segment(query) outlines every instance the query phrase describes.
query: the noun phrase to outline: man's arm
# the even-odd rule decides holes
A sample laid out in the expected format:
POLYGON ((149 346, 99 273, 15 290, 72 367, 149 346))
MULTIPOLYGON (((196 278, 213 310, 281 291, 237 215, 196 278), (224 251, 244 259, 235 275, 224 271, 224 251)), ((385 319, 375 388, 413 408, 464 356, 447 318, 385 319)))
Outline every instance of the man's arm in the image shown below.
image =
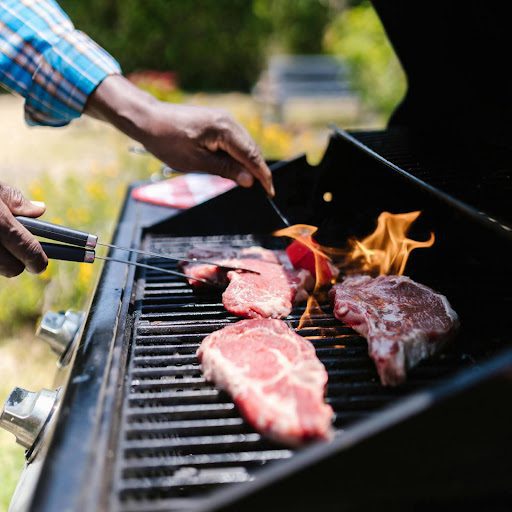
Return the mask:
POLYGON ((25 119, 30 125, 63 126, 82 114, 89 96, 106 77, 121 72, 119 65, 110 55, 85 34, 75 29, 71 21, 54 0, 0 0, 0 83, 9 89, 25 98, 25 119))
POLYGON ((274 195, 271 174, 258 148, 247 132, 225 112, 204 108, 180 106, 158 101, 120 76, 120 67, 112 57, 85 34, 75 29, 71 21, 54 0, 0 0, 0 82, 25 98, 25 117, 29 124, 64 126, 84 112, 108 122, 142 143, 156 156, 169 165, 184 171, 206 171, 233 179, 243 186, 251 186, 257 178, 269 194, 274 195))
POLYGON ((229 114, 221 110, 171 104, 159 101, 139 89, 121 76, 111 76, 104 80, 89 99, 85 112, 94 117, 107 121, 142 144, 153 154, 168 165, 179 170, 197 170, 217 174, 234 180, 243 187, 251 186, 255 178, 259 180, 270 195, 274 195, 271 173, 265 163, 257 146, 245 129, 234 121, 229 114))
MULTIPOLYGON (((54 0, 0 0, 0 84, 25 98, 25 119, 32 125, 63 126, 84 113, 106 121, 140 142, 165 163, 183 171, 199 170, 218 174, 235 180, 242 186, 251 186, 257 178, 270 196, 274 194, 271 174, 256 145, 247 132, 226 113, 212 109, 182 106, 161 102, 136 87, 120 75, 119 65, 113 58, 86 35, 75 29, 71 21, 54 0)), ((0 274, 10 277, 19 274, 25 266, 36 273, 45 269, 47 260, 38 241, 16 221, 13 215, 40 216, 45 208, 31 206, 14 188, 0 184, 0 274), (12 202, 11 196, 19 199, 12 202)))

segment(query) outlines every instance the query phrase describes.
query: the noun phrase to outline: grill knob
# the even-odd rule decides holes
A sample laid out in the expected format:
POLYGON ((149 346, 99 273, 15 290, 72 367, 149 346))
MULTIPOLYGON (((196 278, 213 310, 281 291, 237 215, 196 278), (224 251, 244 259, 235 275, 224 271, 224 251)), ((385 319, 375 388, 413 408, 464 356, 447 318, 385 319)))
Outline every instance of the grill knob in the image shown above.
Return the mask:
POLYGON ((11 393, 4 405, 3 409, 0 415, 0 426, 14 435, 18 444, 29 450, 32 448, 38 437, 51 416, 53 410, 58 396, 58 391, 52 391, 44 389, 38 392, 31 392, 21 388, 16 387, 11 393))
POLYGON ((58 364, 62 366, 66 365, 69 361, 72 352, 71 348, 81 326, 85 315, 81 312, 69 310, 65 312, 54 312, 50 311, 45 313, 36 332, 37 335, 47 343, 56 354, 60 356, 58 364))

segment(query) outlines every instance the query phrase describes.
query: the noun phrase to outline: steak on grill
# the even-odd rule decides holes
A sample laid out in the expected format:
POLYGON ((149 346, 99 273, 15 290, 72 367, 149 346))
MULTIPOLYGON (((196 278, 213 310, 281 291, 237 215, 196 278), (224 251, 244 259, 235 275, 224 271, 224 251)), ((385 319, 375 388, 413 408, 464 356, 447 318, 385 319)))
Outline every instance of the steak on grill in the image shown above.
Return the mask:
POLYGON ((197 352, 205 378, 230 394, 244 417, 258 432, 287 445, 295 446, 312 439, 328 439, 332 434, 331 427, 333 412, 330 406, 324 403, 324 394, 328 376, 323 364, 318 360, 314 347, 310 342, 297 334, 282 321, 273 319, 255 319, 239 321, 209 335, 204 339, 197 352))
POLYGON ((458 316, 451 307, 446 297, 421 284, 417 283, 405 276, 381 276, 374 278, 367 276, 356 276, 348 278, 333 287, 330 293, 336 318, 346 323, 368 340, 369 354, 375 363, 382 385, 397 385, 406 380, 406 372, 420 361, 438 352, 450 338, 458 326, 458 316))
MULTIPOLYGON (((225 247, 216 249, 198 247, 188 253, 186 258, 195 258, 215 262, 219 265, 234 266, 244 267, 244 262, 238 261, 247 258, 278 263, 282 261, 287 257, 283 250, 281 252, 268 250, 258 246, 238 249, 230 246, 225 247)), ((221 286, 227 286, 228 282, 227 273, 218 266, 204 263, 188 262, 182 262, 181 267, 189 278, 189 284, 194 287, 199 287, 209 286, 199 281, 194 278, 202 278, 213 282, 221 286)))
POLYGON ((199 263, 185 264, 183 268, 186 274, 190 277, 189 282, 194 285, 194 278, 200 277, 210 279, 220 285, 228 285, 222 296, 223 304, 228 311, 238 316, 249 318, 284 318, 290 314, 293 303, 299 303, 307 300, 308 292, 314 287, 314 281, 308 270, 294 270, 284 251, 272 251, 259 247, 251 247, 237 251, 229 248, 221 253, 194 251, 189 257, 212 260, 219 264, 245 268, 259 272, 259 274, 232 271, 227 273, 217 266, 199 263))
POLYGON ((243 261, 245 267, 260 273, 258 274, 230 271, 227 275, 230 282, 222 296, 224 307, 233 314, 247 318, 284 318, 291 313, 293 302, 303 302, 308 296, 306 289, 311 289, 313 284, 311 275, 307 270, 294 271, 285 269, 282 265, 259 260, 247 259, 243 261))

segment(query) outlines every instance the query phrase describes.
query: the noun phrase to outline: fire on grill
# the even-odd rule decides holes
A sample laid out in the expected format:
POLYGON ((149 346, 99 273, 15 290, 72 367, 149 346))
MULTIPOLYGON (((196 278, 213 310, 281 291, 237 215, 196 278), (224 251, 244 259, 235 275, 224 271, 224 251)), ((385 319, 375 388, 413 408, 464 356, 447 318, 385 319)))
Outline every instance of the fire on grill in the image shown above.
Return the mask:
MULTIPOLYGON (((291 310, 291 303, 283 304, 283 299, 292 288, 291 269, 282 274, 280 269, 289 264, 284 253, 276 253, 257 247, 237 251, 228 245, 218 256, 219 265, 238 265, 260 271, 258 275, 228 272, 228 285, 223 294, 223 303, 227 310, 238 316, 261 319, 226 327, 205 338, 197 352, 206 377, 231 395, 247 421, 259 431, 288 444, 297 445, 301 439, 327 438, 328 425, 324 420, 322 429, 315 426, 325 415, 320 404, 327 381, 327 376, 310 343, 303 347, 292 341, 297 337, 283 323, 277 324, 267 318, 286 317, 291 310), (320 371, 325 377, 315 377, 320 371)), ((434 233, 426 243, 412 240, 406 236, 412 223, 420 215, 420 211, 403 214, 382 213, 379 217, 376 230, 361 241, 351 240, 352 249, 323 248, 312 238, 318 228, 306 225, 295 225, 275 232, 274 236, 284 236, 295 239, 284 251, 295 269, 313 274, 315 286, 299 323, 299 329, 316 313, 322 313, 320 302, 340 273, 328 254, 341 258, 342 274, 358 274, 334 286, 329 292, 334 308, 334 316, 367 338, 370 355, 375 362, 383 385, 396 385, 405 381, 407 370, 439 351, 458 327, 458 318, 445 297, 403 276, 409 253, 414 249, 430 247, 434 244, 434 233), (374 279, 366 274, 377 273, 382 276, 374 279)), ((191 278, 198 275, 211 277, 221 271, 210 265, 188 265, 191 278)))

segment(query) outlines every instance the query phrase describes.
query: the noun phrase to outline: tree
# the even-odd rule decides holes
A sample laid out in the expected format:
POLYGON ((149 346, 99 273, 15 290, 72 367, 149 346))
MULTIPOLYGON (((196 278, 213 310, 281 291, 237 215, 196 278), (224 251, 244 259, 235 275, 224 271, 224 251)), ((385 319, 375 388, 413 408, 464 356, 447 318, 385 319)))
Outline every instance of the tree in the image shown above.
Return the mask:
POLYGON ((404 95, 406 87, 406 78, 399 62, 388 40, 379 18, 368 1, 363 1, 358 5, 340 13, 327 28, 324 39, 324 46, 327 51, 339 56, 348 63, 354 88, 359 91, 363 100, 367 105, 381 113, 384 117, 388 117, 404 95))
POLYGON ((265 47, 270 27, 266 20, 254 15, 252 2, 245 0, 197 0, 193 1, 173 0, 90 0, 86 3, 73 0, 61 0, 61 4, 79 28, 86 32, 118 59, 126 73, 139 69, 172 70, 177 71, 181 85, 188 89, 214 90, 219 89, 247 89, 253 84, 263 64, 265 47))
POLYGON ((293 2, 280 0, 254 0, 254 11, 261 18, 267 21, 272 28, 272 33, 277 44, 281 50, 296 54, 315 54, 323 52, 322 41, 324 31, 331 17, 335 11, 335 4, 326 0, 293 0, 293 2))

